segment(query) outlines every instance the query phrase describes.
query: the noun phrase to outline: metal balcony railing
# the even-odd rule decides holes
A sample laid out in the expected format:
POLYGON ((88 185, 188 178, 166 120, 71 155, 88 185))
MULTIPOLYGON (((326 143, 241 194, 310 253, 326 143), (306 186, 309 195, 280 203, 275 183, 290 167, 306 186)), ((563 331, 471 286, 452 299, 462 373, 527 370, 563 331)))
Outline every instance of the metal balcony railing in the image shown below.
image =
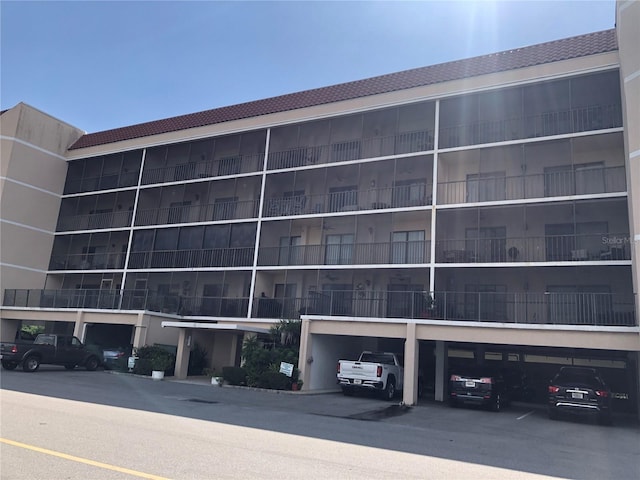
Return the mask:
POLYGON ((212 204, 200 205, 187 205, 161 208, 138 210, 136 217, 136 225, 155 225, 213 221, 250 218, 257 218, 259 202, 256 200, 250 200, 246 201, 224 202, 217 202, 212 204))
POLYGON ((298 147, 282 151, 275 151, 268 154, 268 170, 300 167, 301 166, 331 163, 391 155, 413 153, 432 150, 434 146, 433 139, 433 131, 412 131, 390 136, 371 137, 340 142, 325 145, 298 147))
POLYGON ((624 166, 612 167, 603 167, 575 170, 572 166, 568 165, 566 170, 515 176, 500 176, 476 178, 458 181, 444 182, 438 182, 437 204, 453 204, 479 202, 500 201, 558 196, 581 195, 620 192, 626 191, 626 181, 625 170, 624 166))
POLYGON ((76 254, 52 255, 49 268, 52 270, 89 270, 112 269, 124 269, 125 253, 82 253, 76 254))
POLYGON ((488 121, 445 127, 440 128, 439 144, 440 148, 449 148, 477 144, 482 144, 537 137, 558 135, 613 128, 622 127, 621 105, 615 105, 595 105, 551 112, 535 115, 492 121, 488 121))
POLYGON ((123 172, 99 176, 78 178, 77 179, 71 178, 67 180, 64 190, 64 194, 69 194, 112 189, 136 186, 138 181, 139 171, 125 172, 123 172))
MULTIPOLYGON (((638 326, 634 294, 529 292, 470 292, 438 291, 434 292, 342 290, 312 294, 306 297, 270 298, 261 297, 252 299, 252 316, 256 318, 292 319, 304 314, 314 315, 383 318, 433 319, 450 321, 599 326, 638 326)), ((145 290, 52 290, 27 290, 5 289, 2 306, 14 307, 76 309, 83 308, 146 310, 189 316, 194 315, 244 318, 248 312, 249 298, 209 297, 190 297, 162 294, 145 290)))
POLYGON ((58 220, 57 231, 68 231, 81 230, 102 229, 128 227, 131 225, 132 212, 128 210, 124 211, 93 214, 75 215, 71 216, 61 215, 58 220))
POLYGON ((281 247, 260 247, 258 255, 258 266, 299 265, 355 265, 378 264, 421 264, 430 262, 430 241, 407 241, 405 242, 390 242, 355 244, 340 244, 304 245, 281 247))
POLYGON ((265 199, 263 216, 268 217, 301 215, 308 214, 355 211, 378 209, 405 208, 432 205, 431 187, 424 183, 416 183, 416 184, 382 188, 333 192, 327 194, 301 195, 282 197, 274 197, 265 199))
POLYGON ((136 252, 131 252, 128 268, 133 269, 164 268, 185 268, 208 267, 245 267, 252 266, 254 249, 253 247, 239 247, 237 248, 199 249, 189 250, 167 250, 136 252))
POLYGON ((144 169, 142 179, 142 185, 197 179, 200 178, 209 178, 257 172, 262 169, 264 158, 264 153, 260 153, 249 155, 239 155, 222 158, 206 162, 189 162, 181 164, 157 168, 148 167, 144 169))
POLYGON ((630 260, 629 233, 600 233, 587 235, 552 235, 533 237, 504 237, 436 240, 436 263, 491 263, 514 262, 602 261, 621 260, 630 260))

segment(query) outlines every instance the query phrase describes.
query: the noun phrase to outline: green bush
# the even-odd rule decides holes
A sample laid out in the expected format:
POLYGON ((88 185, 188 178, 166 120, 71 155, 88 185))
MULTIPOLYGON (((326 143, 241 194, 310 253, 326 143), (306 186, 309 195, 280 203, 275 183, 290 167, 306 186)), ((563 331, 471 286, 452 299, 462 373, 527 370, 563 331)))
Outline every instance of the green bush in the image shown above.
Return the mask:
POLYGON ((175 367, 175 355, 169 352, 165 348, 158 346, 145 346, 137 348, 135 354, 138 358, 133 369, 134 373, 142 375, 150 375, 153 370, 160 370, 165 372, 165 374, 171 375, 175 367))
POLYGON ((257 384, 258 387, 263 388, 279 390, 291 390, 291 379, 285 375, 281 373, 272 371, 266 371, 261 374, 258 379, 257 384))
POLYGON ((233 385, 247 385, 247 373, 245 369, 241 367, 228 366, 222 368, 222 376, 226 383, 233 385))

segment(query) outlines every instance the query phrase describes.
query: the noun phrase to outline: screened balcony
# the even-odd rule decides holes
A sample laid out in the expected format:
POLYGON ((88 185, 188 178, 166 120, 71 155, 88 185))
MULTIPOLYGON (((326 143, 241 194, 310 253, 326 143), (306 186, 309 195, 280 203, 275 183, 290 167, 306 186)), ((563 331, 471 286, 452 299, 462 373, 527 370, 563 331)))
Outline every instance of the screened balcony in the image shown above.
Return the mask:
MULTIPOLYGON (((510 323, 519 324, 605 326, 637 326, 634 294, 594 293, 509 292, 407 291, 380 291, 339 290, 328 292, 317 292, 304 297, 256 298, 252 300, 252 318, 292 319, 304 314, 315 315, 390 318, 431 319, 450 321, 510 323)), ((195 315, 229 317, 246 317, 249 298, 195 297, 162 294, 145 290, 41 290, 25 290, 5 289, 2 306, 9 307, 52 308, 90 308, 155 311, 183 315, 195 315)))
POLYGON ((256 172, 262 170, 264 158, 264 153, 237 155, 207 161, 191 161, 174 165, 159 167, 145 167, 142 178, 142 184, 145 185, 170 182, 175 182, 203 178, 209 178, 235 175, 256 172))
POLYGON ((355 265, 378 264, 417 264, 430 263, 430 242, 425 240, 417 241, 408 240, 395 242, 365 243, 353 244, 353 235, 339 235, 338 243, 330 243, 322 245, 289 245, 278 247, 260 247, 258 255, 258 266, 299 265, 355 265), (347 237, 351 237, 351 241, 346 241, 347 237))
POLYGON ((440 148, 447 148, 507 141, 520 139, 576 133, 622 127, 621 107, 618 103, 608 105, 595 105, 564 110, 552 111, 530 116, 492 121, 488 121, 445 127, 440 130, 440 148))
POLYGON ((396 208, 414 207, 431 205, 432 200, 431 191, 431 186, 421 181, 405 181, 399 182, 394 187, 359 189, 357 185, 332 188, 330 193, 324 194, 307 195, 302 191, 291 192, 292 195, 265 199, 263 216, 268 217, 286 216, 310 214, 396 208))
POLYGON ((405 154, 429 151, 434 148, 432 129, 402 133, 395 135, 348 140, 324 145, 297 147, 285 150, 270 152, 268 156, 268 170, 292 168, 308 165, 324 164, 384 156, 405 154))
POLYGON ((105 229, 127 227, 131 226, 132 212, 131 210, 115 212, 111 211, 99 213, 88 214, 68 216, 60 216, 58 222, 57 231, 92 230, 90 229, 105 229))
POLYGON ((318 315, 390 318, 433 319, 453 321, 569 325, 610 326, 636 326, 634 294, 590 293, 551 293, 547 292, 529 293, 462 292, 386 291, 361 292, 357 289, 317 293, 306 297, 254 298, 252 317, 263 318, 296 318, 301 314, 318 315))
POLYGON ((185 250, 167 250, 141 251, 131 252, 129 262, 128 268, 133 269, 166 268, 187 268, 210 267, 247 267, 253 265, 253 259, 254 247, 241 247, 239 248, 216 248, 185 250))
POLYGON ((202 205, 189 205, 188 202, 179 202, 171 207, 147 209, 137 210, 136 221, 137 226, 170 224, 214 221, 253 218, 257 217, 259 203, 257 200, 237 201, 229 201, 221 200, 214 203, 202 205))
MULTIPOLYGON (((515 262, 550 262, 567 261, 571 262, 594 261, 630 260, 629 233, 602 233, 575 235, 554 235, 519 237, 496 236, 486 235, 487 229, 470 229, 470 237, 459 239, 436 240, 436 263, 492 263, 515 262), (477 238, 478 234, 482 234, 482 238, 477 238)), ((494 234, 500 229, 492 229, 494 234)))
POLYGON ((125 261, 125 253, 121 252, 100 252, 95 249, 87 249, 87 253, 65 254, 56 254, 52 255, 49 267, 50 270, 91 270, 114 269, 123 269, 125 261))
POLYGON ((498 201, 564 196, 596 194, 622 192, 626 191, 625 166, 607 167, 598 166, 587 168, 576 168, 568 164, 566 167, 558 167, 545 173, 509 176, 493 173, 468 175, 465 180, 438 183, 437 204, 453 204, 498 201))

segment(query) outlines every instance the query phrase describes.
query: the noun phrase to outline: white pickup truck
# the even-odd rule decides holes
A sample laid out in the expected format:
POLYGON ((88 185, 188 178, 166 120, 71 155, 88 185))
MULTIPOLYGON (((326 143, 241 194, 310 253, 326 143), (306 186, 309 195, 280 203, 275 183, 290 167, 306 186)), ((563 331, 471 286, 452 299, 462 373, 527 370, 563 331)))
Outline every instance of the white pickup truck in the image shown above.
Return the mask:
POLYGON ((401 358, 393 353, 363 351, 357 361, 339 360, 337 368, 337 382, 345 395, 351 395, 357 390, 379 391, 383 398, 389 400, 393 399, 397 392, 403 389, 404 370, 401 358))

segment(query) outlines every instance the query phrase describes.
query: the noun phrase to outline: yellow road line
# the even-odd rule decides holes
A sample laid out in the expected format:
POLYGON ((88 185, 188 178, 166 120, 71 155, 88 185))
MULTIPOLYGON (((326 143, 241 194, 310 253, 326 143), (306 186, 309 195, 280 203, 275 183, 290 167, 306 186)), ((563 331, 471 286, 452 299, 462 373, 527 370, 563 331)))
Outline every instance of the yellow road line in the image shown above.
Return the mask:
POLYGON ((86 464, 100 468, 111 470, 151 480, 169 480, 167 478, 151 474, 141 472, 125 468, 99 462, 71 455, 18 442, 3 438, 0 438, 0 442, 10 445, 57 457, 73 461, 86 464))

